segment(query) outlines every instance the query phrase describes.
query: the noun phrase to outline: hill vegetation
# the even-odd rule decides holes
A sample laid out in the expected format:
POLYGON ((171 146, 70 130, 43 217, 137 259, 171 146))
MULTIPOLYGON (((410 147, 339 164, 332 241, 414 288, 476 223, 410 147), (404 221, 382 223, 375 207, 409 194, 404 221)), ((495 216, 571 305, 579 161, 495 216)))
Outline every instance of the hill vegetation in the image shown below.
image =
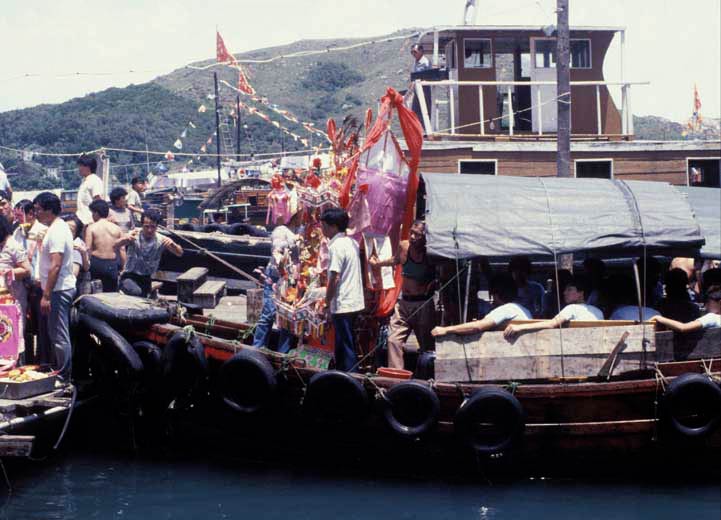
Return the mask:
MULTIPOLYGON (((57 153, 79 152, 105 147, 135 150, 140 152, 112 152, 111 161, 116 182, 124 182, 132 176, 143 173, 164 157, 147 153, 143 150, 197 153, 215 130, 213 87, 213 71, 217 72, 220 82, 220 102, 225 114, 235 107, 237 93, 223 83, 237 83, 237 72, 227 67, 215 67, 207 70, 179 69, 145 84, 110 89, 55 105, 42 105, 31 108, 0 113, 0 145, 34 152, 57 153), (182 141, 182 151, 172 145, 185 128, 186 134, 182 141), (208 108, 203 112, 197 111, 201 104, 208 108)), ((341 120, 346 113, 360 116, 366 107, 374 108, 388 86, 405 89, 410 61, 407 42, 396 40, 339 52, 274 61, 269 64, 252 64, 248 66, 249 80, 268 105, 292 111, 300 119, 323 129, 329 116, 341 120)), ((56 187, 73 188, 79 184, 73 157, 22 156, 16 153, 0 150, 0 160, 13 176, 11 181, 17 191, 56 187), (58 178, 47 176, 48 169, 60 169, 58 178)), ((241 119, 241 153, 258 153, 297 149, 300 145, 260 118, 244 113, 241 119)), ((637 139, 682 139, 683 125, 658 117, 634 117, 637 139)), ((353 44, 359 40, 306 40, 278 47, 257 50, 236 56, 240 59, 261 59, 303 51, 353 44)), ((302 137, 310 136, 302 126, 285 120, 266 106, 243 97, 243 101, 260 110, 302 137)), ((194 157, 192 167, 214 165, 212 157, 199 162, 194 157)), ((172 167, 178 170, 190 157, 178 157, 172 167)), ((213 62, 209 60, 193 64, 201 67, 213 62)), ((718 138, 718 129, 710 132, 710 138, 718 138)), ((209 152, 215 152, 215 136, 209 152)))

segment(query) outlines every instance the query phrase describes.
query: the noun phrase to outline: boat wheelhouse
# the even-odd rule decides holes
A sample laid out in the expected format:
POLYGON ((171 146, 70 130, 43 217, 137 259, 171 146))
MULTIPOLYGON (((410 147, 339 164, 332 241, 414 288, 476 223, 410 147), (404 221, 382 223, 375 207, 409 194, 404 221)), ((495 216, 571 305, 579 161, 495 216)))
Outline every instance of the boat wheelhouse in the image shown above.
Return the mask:
POLYGON ((417 40, 431 57, 432 69, 413 74, 416 111, 426 134, 419 171, 516 176, 556 176, 557 103, 571 102, 571 172, 574 177, 631 180, 658 180, 680 185, 721 187, 719 172, 721 141, 641 141, 635 139, 631 95, 649 95, 649 81, 627 81, 624 70, 625 27, 570 27, 570 93, 559 93, 556 84, 556 39, 552 27, 526 26, 466 26, 435 27, 424 31, 417 40), (620 71, 618 81, 605 80, 606 58, 611 50, 617 53, 620 71))

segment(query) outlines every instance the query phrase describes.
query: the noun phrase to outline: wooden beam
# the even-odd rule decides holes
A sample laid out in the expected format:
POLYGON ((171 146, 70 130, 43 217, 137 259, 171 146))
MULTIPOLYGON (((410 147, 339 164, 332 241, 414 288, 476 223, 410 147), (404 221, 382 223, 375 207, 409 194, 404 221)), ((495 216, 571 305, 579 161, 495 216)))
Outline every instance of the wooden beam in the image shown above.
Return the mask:
POLYGON ((419 104, 421 112, 426 135, 431 135, 433 132, 429 116, 424 93, 423 88, 420 81, 416 80, 415 83, 415 89, 419 104))
POLYGON ((452 85, 449 88, 450 121, 451 129, 451 134, 456 134, 455 127, 455 93, 452 85))
POLYGON ((485 135, 485 125, 484 100, 483 87, 479 85, 478 89, 479 93, 479 105, 480 127, 480 135, 485 135))
POLYGON ((602 134, 602 126, 601 109, 600 88, 599 84, 595 86, 596 102, 597 128, 597 134, 600 135, 602 134))

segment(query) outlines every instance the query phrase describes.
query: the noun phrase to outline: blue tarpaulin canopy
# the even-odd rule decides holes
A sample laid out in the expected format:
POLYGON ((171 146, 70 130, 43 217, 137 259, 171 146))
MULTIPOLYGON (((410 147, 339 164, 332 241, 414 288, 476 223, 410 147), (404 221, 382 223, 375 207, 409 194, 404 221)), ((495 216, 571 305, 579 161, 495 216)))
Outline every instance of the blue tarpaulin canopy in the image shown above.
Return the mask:
POLYGON ((564 253, 587 252, 600 255, 658 253, 671 250, 694 255, 705 242, 685 194, 667 183, 653 182, 543 177, 516 177, 423 173, 427 235, 428 254, 446 258, 503 257, 522 255, 546 257, 564 253))
POLYGON ((705 237, 705 243, 701 250, 701 256, 706 258, 721 259, 721 189, 717 188, 691 187, 679 187, 678 189, 687 194, 690 205, 700 226, 702 235, 705 237))

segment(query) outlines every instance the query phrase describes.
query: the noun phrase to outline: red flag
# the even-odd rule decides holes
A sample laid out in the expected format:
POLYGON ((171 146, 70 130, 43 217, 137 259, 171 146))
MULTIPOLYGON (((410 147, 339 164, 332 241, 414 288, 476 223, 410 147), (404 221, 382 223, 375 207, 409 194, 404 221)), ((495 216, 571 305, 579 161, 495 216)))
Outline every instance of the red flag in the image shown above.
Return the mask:
POLYGON ((221 36, 220 33, 216 31, 216 58, 217 62, 222 63, 230 61, 235 61, 234 57, 229 53, 221 36))
POLYGON ((698 113, 702 105, 701 103, 699 94, 696 85, 694 85, 694 113, 698 113))
POLYGON ((247 78, 246 74, 244 70, 240 65, 236 63, 239 73, 238 86, 238 90, 248 95, 253 96, 256 94, 255 90, 250 84, 247 78))

